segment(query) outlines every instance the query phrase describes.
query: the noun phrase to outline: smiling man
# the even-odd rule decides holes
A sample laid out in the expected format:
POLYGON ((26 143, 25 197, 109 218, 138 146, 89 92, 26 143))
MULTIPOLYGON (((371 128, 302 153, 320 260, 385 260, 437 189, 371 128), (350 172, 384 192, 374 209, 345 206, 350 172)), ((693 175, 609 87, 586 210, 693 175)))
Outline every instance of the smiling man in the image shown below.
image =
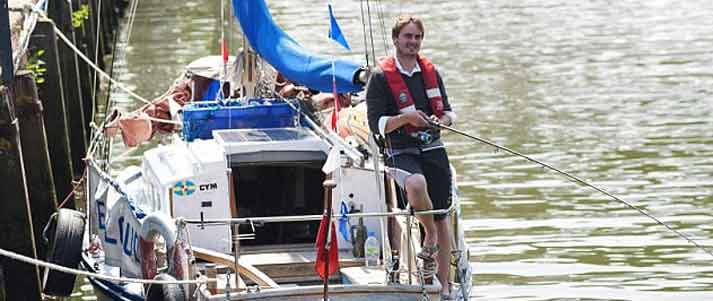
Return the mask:
MULTIPOLYGON (((419 53, 424 36, 424 27, 421 20, 412 16, 405 15, 397 18, 396 22, 392 29, 392 39, 396 52, 395 56, 387 57, 380 62, 380 69, 373 74, 367 85, 367 112, 369 124, 372 133, 378 133, 385 141, 385 164, 411 173, 402 183, 408 203, 417 211, 448 208, 451 201, 451 176, 447 154, 438 131, 429 127, 429 120, 451 126, 456 118, 450 107, 441 77, 433 64, 419 53)), ((423 260, 424 273, 432 275, 435 271, 443 287, 443 296, 450 296, 449 286, 450 240, 449 218, 447 214, 417 216, 425 231, 422 250, 417 256, 423 260)))

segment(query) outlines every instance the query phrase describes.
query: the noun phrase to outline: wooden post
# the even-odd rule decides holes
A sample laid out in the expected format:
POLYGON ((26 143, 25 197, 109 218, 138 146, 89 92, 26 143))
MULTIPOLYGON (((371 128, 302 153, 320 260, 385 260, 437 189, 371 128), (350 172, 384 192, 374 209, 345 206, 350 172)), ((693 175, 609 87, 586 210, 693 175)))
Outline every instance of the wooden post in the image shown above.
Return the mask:
MULTIPOLYGON (((31 218, 31 213, 28 202, 28 193, 25 185, 24 170, 21 154, 21 147, 17 125, 10 100, 8 88, 0 92, 0 167, 0 195, 3 199, 0 203, 0 248, 30 257, 37 258, 35 243, 31 238, 33 234, 31 218)), ((40 290, 39 271, 37 267, 5 257, 0 257, 0 264, 4 267, 6 274, 15 276, 6 279, 7 288, 6 292, 8 300, 41 300, 40 290)))
POLYGON ((6 301, 7 299, 6 297, 4 275, 4 270, 2 266, 0 264, 0 301, 6 301))
MULTIPOLYGON (((68 125, 70 130, 69 134, 71 149, 73 175, 75 179, 81 177, 84 165, 83 159, 86 155, 86 151, 87 147, 85 131, 86 123, 84 119, 83 104, 79 72, 79 68, 77 62, 77 57, 74 51, 62 41, 58 43, 58 49, 60 60, 62 78, 66 104, 68 125)), ((74 32, 71 21, 71 10, 67 1, 50 1, 48 8, 48 15, 67 38, 74 43, 74 32)))
POLYGON ((15 111, 21 135, 21 145, 30 146, 22 149, 22 157, 25 166, 32 167, 26 169, 25 179, 28 191, 35 243, 39 254, 46 254, 46 248, 41 240, 43 228, 57 208, 57 202, 49 159, 46 136, 42 114, 42 105, 37 95, 37 89, 32 73, 28 71, 20 71, 15 77, 15 96, 14 101, 15 111))
MULTIPOLYGON (((29 51, 34 54, 37 49, 43 49, 45 54, 38 58, 45 62, 46 72, 40 76, 44 79, 44 83, 38 84, 38 94, 44 109, 43 115, 47 137, 47 143, 55 187, 56 199, 60 202, 72 192, 73 169, 67 118, 67 110, 65 103, 58 49, 57 48, 57 38, 55 34, 54 25, 51 20, 38 20, 35 29, 30 38, 29 51)), ((74 208, 73 201, 67 207, 74 208)))
MULTIPOLYGON (((2 69, 2 79, 0 87, 0 193, 1 198, 0 208, 0 248, 28 256, 37 258, 36 248, 33 240, 27 238, 32 236, 31 212, 29 207, 24 175, 24 168, 21 155, 21 146, 16 119, 11 101, 14 74, 8 4, 8 0, 0 0, 0 65, 2 69)), ((7 282, 6 298, 10 300, 41 300, 39 270, 36 266, 23 263, 6 257, 1 257, 0 264, 6 274, 13 275, 7 282)))
MULTIPOLYGON (((82 4, 89 6, 89 16, 87 21, 88 27, 88 32, 87 37, 89 54, 88 55, 97 66, 103 70, 105 70, 105 66, 103 58, 104 49, 102 42, 103 37, 100 32, 104 28, 100 28, 100 24, 97 19, 99 17, 103 17, 98 9, 97 0, 82 0, 82 4)), ((94 72, 92 70, 92 77, 94 72)), ((99 83, 97 81, 97 88, 99 83)))
MULTIPOLYGON (((103 31, 105 49, 115 51, 113 42, 116 36, 120 34, 115 30, 118 28, 118 20, 116 12, 118 8, 114 0, 104 0, 101 2, 102 6, 100 9, 102 12, 102 19, 101 19, 103 31)), ((109 54, 108 50, 105 54, 109 54)))
MULTIPOLYGON (((89 7, 89 22, 90 26, 89 45, 90 56, 96 65, 103 70, 107 70, 103 59, 105 51, 103 42, 104 38, 101 32, 104 28, 102 26, 101 20, 96 19, 105 17, 98 8, 98 0, 83 0, 89 7)), ((91 76, 92 80, 91 84, 97 93, 96 94, 93 100, 94 104, 92 110, 96 115, 96 105, 98 101, 98 94, 101 81, 100 76, 92 71, 91 76)), ((91 130, 89 130, 90 136, 91 140, 91 130)))
MULTIPOLYGON (((94 104, 92 94, 93 89, 92 80, 93 69, 87 62, 77 56, 77 66, 79 75, 80 91, 82 100, 81 104, 83 116, 83 125, 85 137, 85 144, 89 141, 90 135, 89 123, 92 121, 94 104)), ((74 28, 74 43, 81 52, 92 61, 94 57, 93 45, 91 41, 91 20, 87 19, 81 19, 80 25, 74 28)), ((70 8, 72 13, 79 13, 83 8, 83 0, 71 0, 70 8)))
POLYGON ((8 0, 0 0, 0 69, 2 73, 2 81, 5 83, 10 83, 14 77, 14 71, 12 53, 11 33, 9 19, 8 0))

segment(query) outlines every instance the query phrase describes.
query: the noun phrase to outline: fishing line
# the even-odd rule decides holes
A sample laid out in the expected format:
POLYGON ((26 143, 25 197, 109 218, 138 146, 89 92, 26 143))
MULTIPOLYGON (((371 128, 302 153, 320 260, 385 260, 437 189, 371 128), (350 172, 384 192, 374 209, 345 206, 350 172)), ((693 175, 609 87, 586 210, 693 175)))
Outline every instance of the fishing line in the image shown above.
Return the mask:
POLYGON ((447 130, 477 141, 507 152, 516 156, 521 157, 558 173, 577 183, 591 188, 619 202, 624 204, 630 208, 635 210, 654 221, 658 224, 663 226, 680 237, 686 240, 701 250, 713 256, 713 251, 701 245, 688 236, 673 228, 668 224, 642 209, 588 182, 576 176, 561 170, 551 165, 506 147, 476 136, 467 133, 458 129, 428 120, 431 126, 447 130))

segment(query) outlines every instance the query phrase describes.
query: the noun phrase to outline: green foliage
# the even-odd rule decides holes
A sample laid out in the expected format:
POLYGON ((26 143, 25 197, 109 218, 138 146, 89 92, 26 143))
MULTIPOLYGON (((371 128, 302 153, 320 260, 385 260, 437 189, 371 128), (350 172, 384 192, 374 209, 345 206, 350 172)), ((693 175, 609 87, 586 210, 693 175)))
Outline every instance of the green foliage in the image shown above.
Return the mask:
POLYGON ((89 8, 87 4, 82 4, 80 8, 72 13, 72 25, 74 28, 78 28, 82 26, 84 20, 88 19, 89 15, 89 8))
POLYGON ((45 67, 46 63, 40 59, 44 55, 45 51, 44 49, 37 49, 36 51, 32 52, 29 56, 26 64, 24 69, 32 71, 33 77, 36 83, 37 84, 41 84, 45 82, 43 75, 47 72, 47 68, 45 67))

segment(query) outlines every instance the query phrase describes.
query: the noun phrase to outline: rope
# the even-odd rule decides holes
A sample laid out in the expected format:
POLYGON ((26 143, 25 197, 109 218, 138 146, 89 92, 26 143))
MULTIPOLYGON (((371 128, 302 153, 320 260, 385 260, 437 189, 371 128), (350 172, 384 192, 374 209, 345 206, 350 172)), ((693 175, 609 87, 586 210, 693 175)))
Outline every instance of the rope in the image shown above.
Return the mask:
MULTIPOLYGON (((87 176, 82 176, 77 183, 73 185, 73 189, 58 206, 57 208, 63 208, 64 206, 71 198, 76 192, 77 188, 85 181, 86 177, 87 176)), ((85 166, 84 172, 81 174, 85 174, 87 170, 85 166)))
MULTIPOLYGON (((61 31, 57 26, 54 26, 55 31, 57 36, 81 58, 98 73, 103 77, 108 80, 112 83, 131 96, 143 102, 148 105, 153 103, 146 99, 135 93, 126 87, 121 83, 113 78, 97 66, 72 43, 61 31)), ((182 123, 180 122, 150 117, 147 118, 151 121, 177 125, 182 125, 182 123)), ((37 9, 33 8, 33 12, 38 14, 44 17, 46 17, 45 13, 37 9)))
POLYGON ((89 160, 86 166, 93 167, 95 171, 100 178, 105 181, 114 188, 114 190, 127 200, 131 213, 139 220, 144 218, 146 214, 140 207, 138 207, 133 197, 126 193, 121 184, 112 179, 107 173, 103 171, 99 168, 93 160, 89 160))
POLYGON ((275 94, 278 98, 286 103, 295 111, 299 114, 303 116, 312 130, 319 136, 325 139, 332 146, 339 145, 352 160, 357 161, 363 161, 363 155, 353 147, 348 144, 332 131, 326 131, 321 128, 316 122, 309 117, 309 115, 298 108, 291 102, 286 98, 278 94, 275 94))
POLYGON ((58 37, 69 47, 81 58, 101 75, 105 78, 110 81, 122 90, 137 99, 147 104, 151 104, 151 102, 140 96, 135 93, 127 88, 122 84, 111 77, 97 66, 78 49, 76 47, 60 30, 60 29, 55 26, 55 31, 58 37))
MULTIPOLYGON (((62 32, 56 25, 54 27, 56 35, 81 58, 90 66, 101 75, 112 83, 118 86, 122 90, 127 93, 131 96, 147 104, 151 104, 151 102, 133 92, 127 88, 122 84, 114 79, 102 70, 97 66, 72 43, 62 32)), ((47 18, 46 14, 42 11, 35 7, 32 11, 33 12, 47 18)))
POLYGON ((182 125, 182 123, 178 121, 169 120, 152 117, 148 116, 148 120, 156 122, 166 123, 167 124, 182 125))
POLYGON ((178 280, 174 281, 142 279, 138 278, 118 277, 94 273, 76 269, 70 268, 36 259, 32 258, 3 249, 0 248, 0 255, 23 262, 37 266, 59 271, 70 274, 79 275, 116 282, 142 283, 143 284, 203 284, 209 282, 217 282, 218 279, 201 277, 196 280, 178 280))

